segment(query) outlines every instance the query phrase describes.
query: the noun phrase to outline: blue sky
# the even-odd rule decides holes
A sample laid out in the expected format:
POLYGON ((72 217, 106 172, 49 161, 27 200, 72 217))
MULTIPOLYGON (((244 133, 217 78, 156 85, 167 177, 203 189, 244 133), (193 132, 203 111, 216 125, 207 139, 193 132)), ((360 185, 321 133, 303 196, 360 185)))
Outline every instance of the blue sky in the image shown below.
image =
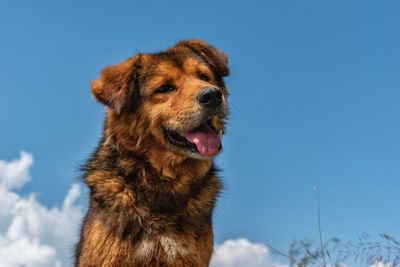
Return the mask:
POLYGON ((315 240, 318 235, 314 184, 320 191, 323 230, 326 237, 338 237, 344 240, 355 239, 361 232, 386 232, 398 237, 400 192, 400 74, 400 32, 399 1, 319 1, 315 0, 255 1, 205 1, 200 2, 168 1, 64 1, 0 1, 0 123, 0 158, 6 160, 17 158, 21 149, 34 154, 33 178, 19 193, 36 192, 40 201, 49 206, 61 203, 70 185, 79 180, 78 168, 94 148, 101 134, 104 108, 94 101, 90 93, 90 83, 104 66, 122 61, 137 52, 153 52, 165 49, 181 39, 202 38, 229 54, 231 74, 227 81, 231 96, 231 119, 224 145, 225 150, 218 160, 226 187, 215 213, 215 232, 217 242, 240 237, 285 249, 292 239, 310 238, 315 240))

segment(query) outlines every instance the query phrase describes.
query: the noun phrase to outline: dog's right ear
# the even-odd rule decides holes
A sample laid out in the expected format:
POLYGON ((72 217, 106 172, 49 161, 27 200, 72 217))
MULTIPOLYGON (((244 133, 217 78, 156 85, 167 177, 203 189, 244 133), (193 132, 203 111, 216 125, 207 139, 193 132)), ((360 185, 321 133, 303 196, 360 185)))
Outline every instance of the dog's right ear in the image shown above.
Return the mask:
POLYGON ((129 109, 133 105, 135 90, 139 90, 139 88, 134 88, 136 83, 137 76, 138 60, 139 56, 135 56, 117 65, 108 66, 101 71, 100 77, 92 82, 92 92, 95 98, 100 102, 113 109, 118 115, 121 111, 129 109))

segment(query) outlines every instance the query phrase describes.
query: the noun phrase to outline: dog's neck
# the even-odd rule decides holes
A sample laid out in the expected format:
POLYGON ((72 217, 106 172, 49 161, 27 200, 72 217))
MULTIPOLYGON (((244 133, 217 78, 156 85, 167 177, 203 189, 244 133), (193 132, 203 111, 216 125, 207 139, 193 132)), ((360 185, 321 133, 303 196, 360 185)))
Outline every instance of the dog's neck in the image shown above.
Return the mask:
MULTIPOLYGON (((112 199, 124 195, 124 199, 128 199, 129 206, 136 202, 136 205, 150 206, 158 212, 168 212, 171 210, 175 210, 179 211, 186 206, 188 202, 192 197, 197 195, 205 187, 212 187, 212 199, 214 199, 220 189, 220 183, 216 176, 217 169, 214 166, 212 161, 205 161, 189 158, 174 163, 174 155, 170 155, 166 152, 152 149, 149 154, 145 154, 135 151, 131 151, 119 143, 115 135, 109 135, 105 132, 102 140, 97 150, 91 159, 83 168, 85 172, 85 182, 90 188, 93 194, 100 203, 112 203, 112 199), (139 201, 145 202, 140 204, 139 201)), ((211 208, 206 210, 211 214, 211 208)))

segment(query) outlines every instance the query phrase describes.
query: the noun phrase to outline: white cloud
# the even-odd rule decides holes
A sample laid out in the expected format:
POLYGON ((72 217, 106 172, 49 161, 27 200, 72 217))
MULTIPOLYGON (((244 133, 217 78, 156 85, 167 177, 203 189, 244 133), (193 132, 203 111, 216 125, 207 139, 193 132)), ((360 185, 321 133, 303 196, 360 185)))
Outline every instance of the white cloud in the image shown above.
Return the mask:
POLYGON ((33 159, 32 155, 23 151, 20 153, 21 157, 19 160, 15 160, 8 162, 0 160, 0 187, 8 190, 13 189, 17 189, 24 185, 30 178, 29 173, 29 169, 33 163, 33 159))
POLYGON ((214 254, 211 263, 211 267, 277 267, 281 267, 288 266, 277 263, 272 260, 267 246, 261 243, 253 243, 245 239, 241 238, 241 239, 232 240, 228 240, 221 244, 215 246, 214 254))
POLYGON ((395 265, 392 264, 380 262, 375 262, 375 263, 370 266, 373 267, 391 267, 395 265))
POLYGON ((27 196, 22 196, 13 190, 21 187, 30 179, 29 170, 33 163, 33 158, 31 154, 25 152, 21 152, 20 159, 8 162, 0 160, 0 267, 48 267, 71 266, 71 260, 73 253, 73 246, 78 236, 78 230, 82 216, 82 208, 76 203, 81 193, 78 185, 74 184, 67 194, 61 207, 56 207, 48 208, 39 202, 33 193, 27 196))

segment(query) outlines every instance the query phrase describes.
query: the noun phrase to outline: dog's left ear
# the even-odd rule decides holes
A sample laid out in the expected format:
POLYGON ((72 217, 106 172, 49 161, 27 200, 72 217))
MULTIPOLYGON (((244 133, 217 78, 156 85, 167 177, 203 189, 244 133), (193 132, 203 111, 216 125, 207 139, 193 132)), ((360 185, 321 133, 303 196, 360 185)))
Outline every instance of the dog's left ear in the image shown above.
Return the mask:
POLYGON ((137 88, 134 89, 137 77, 138 59, 139 56, 135 56, 117 65, 108 66, 101 71, 100 77, 92 82, 92 92, 95 98, 100 102, 113 109, 118 114, 122 111, 131 108, 134 100, 135 90, 140 90, 137 88))
POLYGON ((228 58, 224 52, 201 40, 186 40, 178 43, 175 47, 179 47, 181 46, 186 47, 190 49, 197 54, 211 66, 223 77, 229 75, 228 58))

